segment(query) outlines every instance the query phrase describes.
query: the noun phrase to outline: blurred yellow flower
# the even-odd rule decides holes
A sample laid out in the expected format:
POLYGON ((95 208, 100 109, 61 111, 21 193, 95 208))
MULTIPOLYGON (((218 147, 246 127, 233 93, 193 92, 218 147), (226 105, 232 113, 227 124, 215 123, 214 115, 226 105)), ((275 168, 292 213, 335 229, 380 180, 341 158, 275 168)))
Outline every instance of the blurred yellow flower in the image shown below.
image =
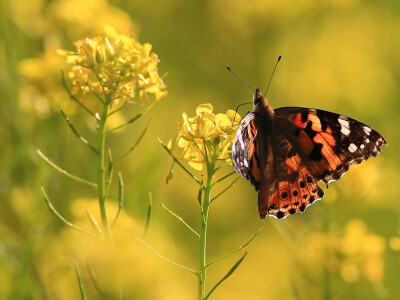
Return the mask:
POLYGON ((398 235, 391 238, 390 237, 389 243, 390 247, 395 251, 400 251, 400 221, 399 219, 399 224, 396 231, 397 234, 398 235))
POLYGON ((86 38, 75 42, 76 51, 68 51, 61 49, 57 50, 59 54, 65 56, 68 63, 73 65, 68 74, 73 86, 71 92, 81 100, 88 92, 94 92, 99 95, 105 95, 109 96, 114 100, 125 102, 133 100, 139 88, 139 100, 142 105, 144 98, 150 105, 149 93, 155 95, 155 100, 158 101, 168 93, 165 90, 166 87, 161 77, 159 76, 157 66, 159 61, 158 57, 155 53, 151 53, 152 45, 147 43, 142 45, 135 40, 131 34, 120 34, 112 27, 107 25, 104 27, 106 35, 105 37, 86 38))
POLYGON ((369 233, 367 227, 363 221, 356 219, 349 221, 346 225, 343 237, 336 233, 314 233, 311 237, 309 245, 313 257, 324 264, 327 270, 332 273, 340 273, 344 280, 348 282, 355 282, 363 273, 366 278, 372 282, 381 282, 383 278, 384 260, 383 255, 386 247, 384 239, 380 236, 375 234, 369 233))
POLYGON ((213 160, 219 160, 230 161, 230 151, 233 140, 240 121, 241 117, 232 110, 228 110, 225 114, 219 113, 215 115, 213 112, 213 106, 208 103, 198 105, 196 109, 196 117, 188 117, 186 113, 182 113, 183 122, 177 124, 180 130, 175 137, 169 142, 168 147, 172 150, 176 149, 181 150, 179 158, 186 160, 191 167, 197 170, 202 170, 206 155, 213 160))

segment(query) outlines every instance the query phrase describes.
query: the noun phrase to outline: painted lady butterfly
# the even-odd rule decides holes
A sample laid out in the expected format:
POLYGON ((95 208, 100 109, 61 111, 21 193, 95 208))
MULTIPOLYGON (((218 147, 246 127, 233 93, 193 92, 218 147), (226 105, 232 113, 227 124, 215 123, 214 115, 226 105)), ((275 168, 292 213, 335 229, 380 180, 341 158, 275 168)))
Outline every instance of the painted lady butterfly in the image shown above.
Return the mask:
POLYGON ((263 220, 267 214, 280 219, 297 212, 302 212, 310 205, 324 196, 324 192, 319 186, 317 182, 321 180, 326 183, 336 180, 345 174, 352 165, 358 164, 372 156, 377 156, 386 142, 382 135, 370 127, 360 122, 345 116, 322 110, 297 107, 284 107, 273 110, 266 100, 265 96, 256 89, 253 101, 254 109, 244 117, 238 130, 232 148, 232 158, 235 171, 251 182, 258 194, 258 208, 260 216, 263 220))

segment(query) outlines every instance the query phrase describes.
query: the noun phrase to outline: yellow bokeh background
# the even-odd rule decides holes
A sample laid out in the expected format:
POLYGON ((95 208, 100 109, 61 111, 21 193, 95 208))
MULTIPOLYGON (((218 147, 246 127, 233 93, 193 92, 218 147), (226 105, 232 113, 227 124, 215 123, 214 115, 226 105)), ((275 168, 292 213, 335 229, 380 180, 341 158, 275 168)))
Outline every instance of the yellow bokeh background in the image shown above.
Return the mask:
MULTIPOLYGON (((171 166, 171 159, 157 141, 156 135, 166 143, 176 134, 184 112, 193 117, 200 103, 212 103, 215 113, 222 113, 252 99, 252 92, 225 70, 226 64, 252 86, 265 89, 277 57, 283 55, 267 96, 272 107, 299 106, 319 108, 347 115, 368 124, 383 134, 389 144, 379 156, 352 168, 340 181, 331 183, 323 198, 305 211, 280 221, 270 218, 260 222, 257 211, 257 196, 248 181, 241 180, 210 206, 208 260, 212 261, 236 249, 263 225, 263 232, 248 249, 248 255, 232 276, 215 291, 211 299, 399 299, 400 295, 400 222, 400 148, 399 136, 400 122, 400 5, 397 1, 318 0, 185 1, 181 0, 163 1, 113 1, 99 0, 17 1, 3 0, 0 7, 0 299, 80 299, 75 269, 77 265, 90 299, 115 298, 115 282, 107 280, 114 271, 120 277, 125 299, 197 299, 197 280, 195 276, 161 259, 134 237, 142 235, 147 213, 148 191, 153 193, 153 213, 146 241, 165 256, 194 269, 198 268, 198 239, 159 206, 162 202, 198 231, 201 218, 197 200, 198 187, 186 173, 175 166, 174 178, 167 187, 165 180, 171 166), (65 59, 55 52, 59 48, 73 50, 72 41, 104 34, 104 24, 112 25, 118 32, 133 32, 138 42, 151 44, 161 61, 158 66, 160 74, 169 73, 164 79, 169 93, 149 113, 131 126, 115 132, 108 141, 116 158, 133 145, 151 116, 153 122, 142 142, 119 168, 125 179, 125 208, 115 230, 115 249, 109 251, 95 241, 65 226, 50 213, 39 189, 44 185, 56 208, 68 219, 83 227, 92 229, 86 214, 87 209, 100 221, 95 195, 90 189, 62 176, 43 162, 35 151, 39 148, 61 166, 82 177, 96 180, 95 157, 71 132, 59 112, 63 110, 89 142, 95 143, 96 124, 69 99, 61 84, 60 70, 66 68, 65 59), (86 264, 90 262, 104 294, 97 292, 86 264)), ((207 291, 239 260, 239 255, 209 268, 207 280, 207 291)), ((137 103, 110 118, 110 126, 124 123, 143 109, 137 103)), ((118 188, 116 180, 112 186, 108 208, 110 215, 116 214, 118 188)), ((241 116, 253 108, 249 105, 239 110, 241 116)))

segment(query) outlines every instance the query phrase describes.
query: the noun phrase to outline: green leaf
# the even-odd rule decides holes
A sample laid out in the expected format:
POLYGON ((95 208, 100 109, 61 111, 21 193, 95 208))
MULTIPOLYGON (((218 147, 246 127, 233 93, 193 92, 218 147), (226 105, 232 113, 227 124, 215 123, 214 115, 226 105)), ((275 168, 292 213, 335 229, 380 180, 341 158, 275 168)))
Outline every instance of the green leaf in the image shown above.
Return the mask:
POLYGON ((205 298, 205 300, 207 300, 210 296, 221 283, 231 276, 238 267, 242 262, 248 253, 249 252, 245 252, 243 256, 237 261, 227 273, 211 290, 207 295, 205 298))

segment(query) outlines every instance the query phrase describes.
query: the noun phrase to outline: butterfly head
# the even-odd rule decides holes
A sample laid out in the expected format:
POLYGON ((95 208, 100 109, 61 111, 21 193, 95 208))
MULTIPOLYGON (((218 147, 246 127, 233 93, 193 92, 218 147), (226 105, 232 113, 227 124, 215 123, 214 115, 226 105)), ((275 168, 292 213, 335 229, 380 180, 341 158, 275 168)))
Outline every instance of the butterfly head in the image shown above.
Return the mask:
POLYGON ((259 88, 256 88, 255 93, 253 99, 253 105, 255 106, 263 102, 267 102, 267 101, 263 94, 260 92, 259 88))
POLYGON ((253 97, 253 112, 257 113, 266 114, 270 116, 271 118, 274 114, 274 112, 270 105, 269 105, 267 100, 264 94, 261 93, 258 88, 257 88, 253 97))

